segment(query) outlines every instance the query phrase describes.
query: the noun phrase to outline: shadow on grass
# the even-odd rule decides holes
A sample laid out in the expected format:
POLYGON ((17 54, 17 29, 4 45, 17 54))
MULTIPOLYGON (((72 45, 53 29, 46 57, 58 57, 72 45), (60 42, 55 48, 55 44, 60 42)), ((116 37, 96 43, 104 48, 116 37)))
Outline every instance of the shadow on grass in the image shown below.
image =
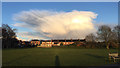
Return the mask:
POLYGON ((60 66, 60 62, 59 57, 57 54, 55 57, 55 66, 60 66))
POLYGON ((97 55, 89 54, 84 54, 86 55, 97 58, 105 58, 107 57, 97 55))
MULTIPOLYGON (((105 64, 119 64, 119 62, 114 62, 114 59, 111 58, 111 60, 110 61, 108 57, 104 57, 104 56, 93 55, 93 54, 85 54, 92 57, 99 58, 99 59, 101 58, 104 59, 105 62, 105 64)), ((110 65, 109 65, 110 66, 110 65)), ((112 65, 111 66, 112 66, 112 65)), ((113 66, 114 66, 114 65, 113 66)))

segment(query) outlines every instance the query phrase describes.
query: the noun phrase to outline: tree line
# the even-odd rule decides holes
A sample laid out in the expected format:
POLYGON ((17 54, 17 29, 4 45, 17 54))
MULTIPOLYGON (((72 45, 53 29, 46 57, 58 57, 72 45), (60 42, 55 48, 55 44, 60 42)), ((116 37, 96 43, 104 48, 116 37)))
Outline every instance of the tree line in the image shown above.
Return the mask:
POLYGON ((2 29, 1 27, 2 33, 1 32, 2 36, 1 34, 2 38, 2 48, 17 48, 19 46, 17 46, 19 42, 17 38, 16 37, 16 29, 12 29, 9 25, 5 24, 2 24, 2 29))
POLYGON ((2 40, 2 46, 3 50, 5 48, 28 48, 35 47, 35 45, 31 45, 29 41, 26 41, 18 40, 16 35, 17 29, 14 29, 7 24, 2 24, 2 27, 0 29, 0 40, 2 40))
MULTIPOLYGON (((83 45, 81 45, 82 47, 91 48, 97 48, 95 47, 100 48, 105 48, 105 47, 109 50, 110 47, 114 48, 118 48, 120 41, 120 35, 119 37, 120 33, 120 26, 118 25, 113 28, 109 27, 111 26, 105 25, 101 25, 100 27, 99 25, 97 32, 93 34, 94 33, 89 34, 85 37, 86 41, 87 42, 83 45)), ((12 28, 8 25, 6 24, 2 24, 2 28, 0 28, 0 41, 2 38, 2 48, 17 48, 22 45, 22 41, 21 41, 16 38, 17 36, 16 37, 16 32, 17 30, 12 28)), ((79 45, 79 42, 77 42, 72 45, 79 45)), ((27 47, 27 46, 30 47, 28 43, 27 45, 24 46, 27 47)))
POLYGON ((120 35, 119 37, 120 33, 120 26, 118 25, 113 28, 109 27, 111 26, 105 25, 101 25, 103 26, 99 26, 97 32, 93 34, 93 33, 90 34, 86 36, 87 45, 89 46, 90 45, 94 46, 96 45, 94 44, 99 45, 95 43, 98 43, 102 45, 98 46, 100 47, 100 46, 105 47, 109 50, 110 46, 112 48, 118 48, 118 47, 120 43, 120 35))

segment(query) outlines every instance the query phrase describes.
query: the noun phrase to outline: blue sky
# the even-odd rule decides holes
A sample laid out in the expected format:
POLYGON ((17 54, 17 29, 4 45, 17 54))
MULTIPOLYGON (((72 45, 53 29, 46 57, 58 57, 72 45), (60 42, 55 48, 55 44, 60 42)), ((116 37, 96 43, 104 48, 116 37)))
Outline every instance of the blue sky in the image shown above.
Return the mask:
POLYGON ((118 24, 118 3, 116 2, 3 2, 2 5, 2 23, 7 24, 8 24, 12 27, 18 29, 18 32, 25 31, 32 31, 29 29, 20 27, 16 27, 11 24, 15 24, 16 23, 13 19, 13 15, 18 13, 22 11, 28 11, 32 9, 33 10, 37 9, 38 10, 49 10, 58 11, 71 12, 72 10, 83 11, 90 11, 95 13, 98 14, 97 18, 93 20, 96 21, 93 23, 98 23, 98 24, 102 23, 107 24, 118 24))
POLYGON ((32 9, 47 10, 63 11, 64 11, 68 12, 72 10, 87 11, 91 11, 97 13, 98 15, 97 19, 94 21, 98 22, 109 23, 107 24, 111 23, 115 23, 115 24, 117 23, 118 9, 118 3, 116 2, 87 2, 89 3, 85 2, 55 2, 57 3, 53 2, 4 2, 2 3, 3 19, 3 23, 9 24, 10 25, 14 23, 13 18, 12 20, 13 15, 19 12, 26 10, 26 11, 32 9))

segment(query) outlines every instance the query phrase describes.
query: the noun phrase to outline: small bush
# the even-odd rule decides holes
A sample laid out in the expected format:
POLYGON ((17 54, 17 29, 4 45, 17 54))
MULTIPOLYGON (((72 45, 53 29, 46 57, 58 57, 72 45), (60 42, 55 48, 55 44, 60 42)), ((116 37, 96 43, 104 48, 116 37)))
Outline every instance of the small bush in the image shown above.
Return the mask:
POLYGON ((61 43, 60 46, 63 46, 63 43, 61 43))

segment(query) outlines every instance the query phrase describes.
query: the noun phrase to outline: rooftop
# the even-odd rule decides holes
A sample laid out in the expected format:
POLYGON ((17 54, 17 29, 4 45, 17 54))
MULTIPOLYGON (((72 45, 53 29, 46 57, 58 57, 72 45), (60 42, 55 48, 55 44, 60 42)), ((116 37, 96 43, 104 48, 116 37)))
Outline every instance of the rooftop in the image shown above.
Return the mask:
MULTIPOLYGON (((52 43, 53 42, 66 42, 64 41, 68 42, 72 42, 71 41, 73 42, 78 41, 85 41, 85 39, 52 39, 52 43)), ((30 41, 39 41, 50 42, 51 40, 39 40, 35 39, 30 41)))

